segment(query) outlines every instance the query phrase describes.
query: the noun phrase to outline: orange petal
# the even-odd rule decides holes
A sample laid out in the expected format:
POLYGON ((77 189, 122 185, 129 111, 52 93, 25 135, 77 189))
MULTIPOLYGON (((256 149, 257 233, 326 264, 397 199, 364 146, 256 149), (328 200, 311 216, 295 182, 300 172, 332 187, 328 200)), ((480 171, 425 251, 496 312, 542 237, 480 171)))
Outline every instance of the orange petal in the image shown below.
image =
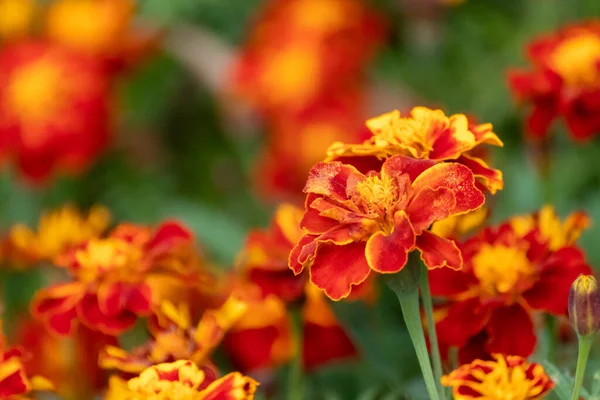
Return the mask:
POLYGON ((489 190, 491 194, 495 194, 498 190, 502 190, 504 186, 503 175, 500 170, 489 168, 487 164, 482 159, 475 157, 463 154, 457 161, 470 169, 475 177, 489 190))
POLYGON ((383 231, 379 231, 372 235, 367 242, 365 252, 367 261, 370 268, 379 273, 395 273, 401 270, 405 265, 408 258, 408 253, 415 247, 415 233, 404 211, 398 211, 395 216, 395 224, 393 232, 387 236, 383 231))
POLYGON ((346 189, 348 178, 353 175, 359 178, 364 176, 352 166, 338 162, 321 162, 312 167, 310 172, 304 190, 305 193, 314 193, 329 197, 337 201, 343 202, 348 199, 346 189))
POLYGON ((421 251, 421 258, 427 267, 431 269, 446 267, 456 270, 462 269, 463 261, 461 251, 453 240, 442 238, 428 231, 423 231, 421 235, 417 237, 416 247, 421 251))

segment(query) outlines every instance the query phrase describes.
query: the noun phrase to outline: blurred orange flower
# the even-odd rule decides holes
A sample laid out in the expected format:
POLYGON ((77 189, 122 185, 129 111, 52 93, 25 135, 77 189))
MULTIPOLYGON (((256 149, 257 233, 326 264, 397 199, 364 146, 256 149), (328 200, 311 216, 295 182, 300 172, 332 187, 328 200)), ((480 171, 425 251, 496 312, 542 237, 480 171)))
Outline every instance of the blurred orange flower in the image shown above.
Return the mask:
POLYGON ((404 155, 422 159, 428 159, 438 161, 455 161, 463 164, 472 170, 475 176, 492 194, 503 188, 503 180, 501 171, 489 168, 484 160, 471 154, 480 144, 503 145, 499 138, 493 133, 491 124, 472 124, 464 114, 458 114, 447 117, 442 110, 434 110, 423 107, 414 107, 408 117, 401 117, 400 111, 394 111, 369 120, 366 123, 373 136, 361 144, 348 144, 337 142, 329 146, 327 161, 340 160, 359 167, 364 164, 377 165, 376 160, 382 160, 395 155, 404 155))
POLYGON ((2 325, 0 320, 0 398, 13 399, 13 398, 27 400, 24 396, 35 390, 50 390, 53 388, 51 383, 44 378, 37 376, 29 377, 23 365, 24 354, 19 348, 7 348, 3 334, 1 330, 2 325))
POLYGON ((364 64, 383 35, 382 20, 364 7, 360 0, 271 0, 260 16, 253 30, 241 56, 233 71, 234 91, 242 97, 247 99, 260 110, 270 113, 304 108, 322 95, 346 86, 360 76, 364 64))
POLYGON ((78 248, 58 256, 54 261, 60 266, 65 267, 72 277, 73 281, 45 288, 37 292, 32 308, 34 315, 46 322, 51 329, 61 334, 70 334, 75 321, 80 321, 90 328, 111 335, 117 335, 130 328, 139 316, 149 315, 153 300, 152 291, 147 282, 149 277, 155 275, 174 276, 193 285, 199 281, 203 272, 194 256, 195 252, 193 234, 175 220, 162 223, 157 229, 126 224, 119 225, 108 237, 90 240, 78 248))
POLYGON ((454 241, 437 236, 427 230, 433 222, 477 209, 485 202, 484 194, 475 186, 474 174, 466 167, 457 163, 439 163, 402 156, 393 156, 384 162, 380 173, 371 172, 364 175, 353 166, 336 161, 319 163, 311 171, 305 189, 307 194, 306 209, 301 225, 306 233, 290 253, 290 266, 297 275, 309 267, 311 281, 335 301, 347 297, 355 286, 365 281, 372 271, 387 274, 398 272, 406 265, 409 252, 419 248, 423 260, 429 269, 445 267, 461 269, 463 261, 460 252, 454 241))
POLYGON ((25 263, 29 264, 43 261, 50 262, 58 255, 91 239, 98 237, 107 229, 110 222, 110 212, 104 207, 98 206, 94 207, 85 215, 71 204, 57 209, 43 213, 40 218, 36 232, 23 224, 18 224, 12 227, 9 234, 7 245, 9 258, 16 263, 25 263))
POLYGON ((459 347, 459 356, 462 362, 469 362, 476 358, 486 359, 492 353, 509 353, 525 357, 532 353, 536 344, 536 337, 531 313, 538 311, 560 316, 567 313, 568 294, 572 283, 579 274, 591 272, 582 252, 574 243, 588 222, 587 217, 579 213, 569 217, 566 224, 562 224, 551 207, 546 207, 532 216, 516 217, 494 228, 487 228, 477 235, 459 245, 464 258, 464 268, 460 271, 445 269, 430 271, 430 281, 432 296, 446 299, 445 312, 436 325, 440 342, 446 345, 459 347), (519 335, 512 334, 518 329, 519 335))
POLYGON ((487 361, 475 360, 469 364, 463 365, 449 374, 442 377, 442 385, 452 387, 453 399, 458 400, 503 400, 507 399, 518 400, 541 400, 552 390, 554 384, 541 365, 534 363, 528 363, 526 359, 517 356, 493 354, 494 360, 487 361))
POLYGON ((174 362, 155 365, 141 372, 139 376, 126 381, 116 377, 111 378, 106 400, 160 400, 181 399, 200 400, 219 399, 242 400, 252 400, 258 383, 252 379, 235 372, 218 379, 211 379, 191 361, 187 360, 180 360, 174 362))
POLYGON ((0 48, 0 155, 5 158, 14 159, 21 173, 31 181, 38 182, 46 180, 56 171, 69 172, 78 172, 89 166, 109 143, 109 128, 112 122, 110 107, 110 83, 105 67, 96 59, 42 42, 19 42, 0 48))
POLYGON ((553 121, 559 117, 563 118, 572 137, 576 140, 588 140, 600 131, 600 21, 592 20, 584 23, 567 26, 553 33, 534 40, 527 48, 527 54, 532 64, 532 70, 511 70, 508 77, 510 86, 517 100, 531 106, 526 126, 530 138, 535 139, 545 138, 553 121))
POLYGON ((29 33, 33 22, 37 7, 37 0, 0 0, 0 39, 13 40, 24 37, 29 33))
POLYGON ((100 355, 99 364, 106 369, 116 369, 128 373, 138 374, 151 365, 183 359, 189 359, 206 372, 212 370, 216 373, 215 369, 208 358, 212 352, 220 343, 227 330, 246 312, 247 306, 243 300, 232 296, 218 309, 213 309, 205 311, 197 324, 193 326, 189 308, 184 303, 177 307, 170 302, 164 300, 160 309, 150 321, 149 326, 152 338, 148 343, 129 352, 116 346, 107 346, 100 355))

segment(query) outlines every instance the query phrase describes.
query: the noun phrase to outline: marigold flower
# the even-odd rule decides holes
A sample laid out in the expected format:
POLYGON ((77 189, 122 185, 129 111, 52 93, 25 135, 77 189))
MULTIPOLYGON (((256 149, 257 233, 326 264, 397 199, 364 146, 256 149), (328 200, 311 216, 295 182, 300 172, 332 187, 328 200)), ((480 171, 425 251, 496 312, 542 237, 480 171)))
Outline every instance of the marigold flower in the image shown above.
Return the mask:
POLYGON ((598 99, 600 94, 600 23, 597 19, 576 25, 566 26, 558 31, 535 40, 527 47, 527 54, 533 66, 532 70, 514 70, 509 72, 509 84, 516 98, 521 102, 531 104, 532 109, 527 119, 527 131, 532 139, 546 138, 550 126, 556 118, 563 117, 570 133, 575 140, 588 140, 600 130, 600 103, 598 99))
POLYGON ((600 291, 596 279, 590 275, 580 275, 573 283, 569 294, 568 307, 569 317, 573 327, 579 336, 592 336, 600 330, 600 291))
POLYGON ((253 400, 258 382, 235 371, 216 380, 207 379, 206 375, 190 360, 180 360, 172 363, 164 363, 153 366, 143 371, 139 376, 126 381, 116 377, 111 378, 108 391, 105 400, 169 400, 176 399, 195 400, 222 399, 239 400, 253 400))
POLYGON ((534 363, 528 363, 526 359, 517 356, 493 354, 494 361, 475 360, 471 363, 462 366, 442 378, 443 385, 452 387, 453 396, 454 400, 472 400, 476 399, 495 400, 541 400, 552 390, 554 384, 541 365, 534 363))
POLYGON ((339 159, 359 167, 365 164, 370 165, 395 155, 404 155, 422 159, 428 159, 438 161, 456 161, 465 165, 472 170, 475 176, 492 194, 503 188, 503 180, 501 171, 489 168, 484 160, 469 153, 481 144, 489 144, 503 147, 502 141, 493 133, 491 124, 470 124, 467 117, 461 113, 447 117, 442 110, 434 110, 423 107, 414 107, 408 117, 402 117, 399 111, 393 111, 367 121, 367 126, 374 135, 361 144, 347 144, 339 142, 333 143, 327 151, 327 161, 339 159), (360 159, 364 157, 371 157, 377 160, 360 159), (355 157, 360 157, 355 162, 355 157))
POLYGON ((0 0, 0 39, 7 39, 11 40, 25 36, 29 32, 37 6, 37 0, 0 0))
POLYGON ((205 311, 197 324, 192 325, 189 307, 182 303, 178 308, 168 301, 162 302, 160 310, 150 322, 149 326, 152 338, 148 343, 129 352, 115 346, 107 346, 99 356, 99 364, 106 369, 116 369, 129 373, 139 374, 143 370, 155 364, 174 361, 182 359, 188 359, 207 370, 215 370, 208 358, 214 348, 219 345, 224 335, 241 317, 247 310, 247 304, 241 299, 231 296, 220 308, 205 311))
POLYGON ((474 174, 466 167, 457 163, 439 163, 429 160, 420 160, 402 156, 394 156, 384 162, 380 173, 371 172, 364 176, 355 167, 339 162, 326 162, 317 164, 311 171, 305 189, 307 194, 306 211, 300 226, 307 232, 290 253, 290 266, 297 275, 309 267, 311 281, 335 301, 347 297, 355 286, 365 281, 372 271, 388 274, 400 271, 406 264, 409 252, 419 248, 423 260, 429 269, 447 267, 459 270, 462 266, 462 256, 454 241, 436 236, 427 230, 433 222, 477 209, 484 203, 484 195, 475 185, 474 174))
POLYGON ((50 328, 61 334, 69 334, 75 321, 79 320, 92 329, 111 335, 118 335, 132 326, 139 315, 149 315, 153 299, 152 292, 147 283, 148 277, 154 275, 174 276, 195 284, 202 272, 190 256, 193 252, 193 235, 184 227, 173 220, 162 224, 156 229, 125 224, 119 226, 106 238, 92 239, 81 246, 56 258, 55 262, 59 265, 65 267, 72 276, 73 281, 40 290, 35 297, 32 310, 33 314, 47 323, 50 328))
POLYGON ((457 215, 434 223, 431 228, 431 232, 438 236, 445 238, 451 238, 456 239, 461 237, 466 234, 473 232, 477 228, 483 226, 490 214, 490 210, 484 206, 474 211, 464 214, 457 215))
POLYGON ((4 47, 0 52, 0 153, 5 157, 14 158, 23 176, 34 182, 45 181, 54 171, 78 172, 91 164, 106 147, 109 141, 109 127, 111 123, 110 106, 110 84, 106 70, 98 60, 41 42, 18 42, 4 47))
POLYGON ((58 255, 89 240, 100 236, 107 228, 110 222, 110 212, 104 207, 98 206, 94 207, 85 215, 72 205, 68 205, 61 208, 46 212, 41 215, 36 232, 23 224, 18 224, 12 227, 9 234, 8 245, 10 253, 16 253, 8 255, 18 260, 24 259, 31 263, 43 261, 51 261, 58 255))
POLYGON ((276 110, 296 110, 305 107, 324 94, 345 86, 356 78, 382 35, 382 24, 378 17, 364 8, 360 1, 353 0, 273 0, 268 3, 252 32, 243 52, 233 72, 234 92, 247 99, 259 109, 271 113, 276 110))
POLYGON ((514 218, 497 227, 487 228, 479 234, 459 244, 464 260, 464 265, 461 271, 445 269, 430 271, 431 295, 446 299, 447 313, 436 325, 440 342, 460 348, 459 355, 462 362, 468 362, 475 358, 484 358, 491 353, 513 354, 525 357, 533 352, 536 340, 531 313, 536 310, 556 315, 566 315, 569 290, 572 282, 580 273, 589 273, 590 269, 581 250, 575 246, 573 231, 580 231, 579 226, 570 232, 563 231, 564 237, 572 238, 557 247, 553 236, 548 236, 544 233, 545 219, 540 217, 555 216, 553 210, 534 214, 531 220, 536 222, 527 230, 522 230, 521 222, 529 219, 525 217, 514 218), (518 329, 519 335, 513 335, 518 329))

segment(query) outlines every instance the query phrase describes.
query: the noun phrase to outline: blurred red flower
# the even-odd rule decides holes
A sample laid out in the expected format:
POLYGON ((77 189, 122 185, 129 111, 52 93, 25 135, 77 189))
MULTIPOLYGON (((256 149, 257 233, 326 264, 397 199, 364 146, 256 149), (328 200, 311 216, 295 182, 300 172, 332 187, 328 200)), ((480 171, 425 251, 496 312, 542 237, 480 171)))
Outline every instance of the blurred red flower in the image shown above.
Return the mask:
POLYGON ((527 47, 527 55, 533 67, 529 70, 510 70, 508 76, 509 84, 517 100, 532 107, 526 123, 528 136, 535 140, 545 138, 553 121, 560 117, 564 118, 569 132, 574 140, 588 140, 600 131, 600 23, 597 19, 565 27, 558 31, 535 40, 527 47))
POLYGON ((537 342, 531 313, 537 311, 558 315, 566 315, 568 295, 572 282, 581 273, 591 273, 581 250, 574 243, 588 223, 587 217, 581 213, 574 213, 562 224, 551 207, 544 207, 540 212, 530 216, 514 218, 494 228, 487 228, 479 234, 459 245, 464 258, 463 270, 457 271, 442 269, 430 271, 431 295, 448 300, 436 326, 440 342, 444 345, 459 347, 460 362, 469 362, 476 358, 488 358, 491 353, 513 354, 525 357, 532 353, 537 342))

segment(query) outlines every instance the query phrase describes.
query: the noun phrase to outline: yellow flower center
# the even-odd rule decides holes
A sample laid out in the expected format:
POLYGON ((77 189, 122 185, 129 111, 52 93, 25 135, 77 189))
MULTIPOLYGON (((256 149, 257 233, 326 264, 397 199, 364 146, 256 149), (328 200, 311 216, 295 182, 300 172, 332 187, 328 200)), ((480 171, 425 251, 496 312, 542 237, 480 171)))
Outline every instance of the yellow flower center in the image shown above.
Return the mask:
POLYGON ((89 242, 85 249, 77 251, 75 255, 76 260, 80 266, 78 273, 79 278, 85 282, 89 282, 109 273, 118 280, 131 280, 139 279, 140 272, 135 269, 139 267, 142 256, 141 250, 127 242, 121 240, 109 238, 110 239, 96 239, 89 242))
POLYGON ((36 6, 35 2, 32 0, 0 0, 0 37, 7 38, 13 38, 27 33, 32 21, 36 6))
POLYGON ((67 76, 64 70, 59 64, 48 58, 43 58, 17 69, 9 83, 6 100, 9 109, 22 121, 22 139, 26 145, 35 146, 43 142, 46 138, 44 126, 50 119, 59 124, 62 117, 57 117, 64 107, 65 99, 69 94, 70 85, 66 83, 71 77, 67 76))
POLYGON ((600 59, 600 36, 588 33, 584 33, 564 40, 553 52, 550 59, 550 65, 563 79, 567 85, 574 86, 594 86, 598 85, 600 77, 600 72, 598 66, 600 59))
POLYGON ((161 364, 143 371, 138 378, 134 378, 127 382, 128 388, 136 394, 141 395, 139 399, 174 400, 197 400, 201 399, 200 393, 197 389, 204 380, 204 373, 196 368, 195 364, 185 365, 185 362, 180 361, 170 365, 168 364, 161 364), (167 373, 171 376, 177 373, 178 380, 171 380, 161 379, 159 374, 167 373), (173 368, 170 370, 166 370, 167 367, 173 368), (165 366, 165 371, 160 367, 165 366))
POLYGON ((397 204, 400 196, 399 189, 392 178, 382 174, 382 176, 369 176, 364 180, 356 184, 356 191, 359 197, 359 200, 365 208, 368 213, 386 216, 393 206, 397 204))
POLYGON ((316 53, 316 49, 297 46, 291 48, 272 54, 271 59, 267 62, 266 69, 262 77, 263 82, 273 101, 277 103, 304 99, 312 95, 319 77, 319 58, 316 53))
MULTIPOLYGON (((508 366, 503 358, 499 357, 497 363, 491 362, 486 365, 495 367, 490 372, 486 372, 480 369, 473 369, 471 372, 474 378, 481 382, 473 382, 470 386, 475 390, 481 394, 481 398, 493 400, 528 400, 536 398, 540 393, 543 387, 538 385, 538 379, 531 379, 527 377, 526 368, 530 365, 526 364, 510 367, 508 366)), ((537 371, 534 370, 534 378, 543 373, 543 367, 537 365, 537 371)))
POLYGON ((475 276, 479 279, 481 285, 484 291, 487 295, 493 296, 506 294, 512 292, 521 280, 528 277, 533 273, 533 269, 527 257, 525 249, 500 245, 493 245, 485 244, 473 258, 472 262, 475 276))

